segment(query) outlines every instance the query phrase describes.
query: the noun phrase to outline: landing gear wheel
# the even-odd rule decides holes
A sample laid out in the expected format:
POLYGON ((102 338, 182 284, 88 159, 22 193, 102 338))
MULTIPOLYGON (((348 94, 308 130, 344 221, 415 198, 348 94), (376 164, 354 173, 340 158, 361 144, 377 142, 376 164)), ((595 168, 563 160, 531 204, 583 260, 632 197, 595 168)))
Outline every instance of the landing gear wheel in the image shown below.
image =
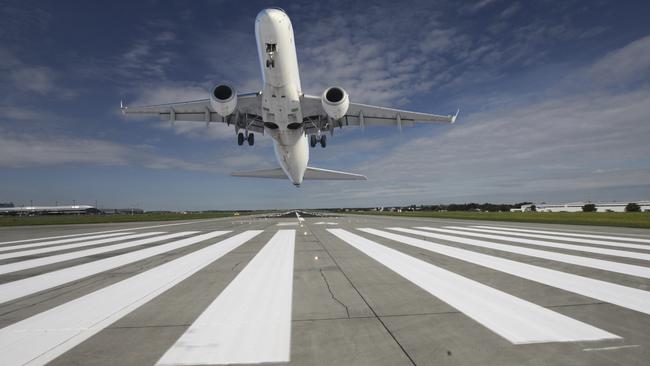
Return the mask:
POLYGON ((311 135, 310 138, 310 145, 313 149, 315 147, 318 142, 318 141, 315 135, 311 135))
POLYGON ((322 148, 325 148, 327 143, 327 140, 326 135, 322 135, 320 139, 320 144, 322 148))
POLYGON ((249 133, 247 141, 248 141, 249 146, 253 146, 254 144, 254 135, 253 133, 249 133))
POLYGON ((239 133, 238 136, 237 142, 239 146, 242 146, 244 142, 244 135, 243 133, 239 133))

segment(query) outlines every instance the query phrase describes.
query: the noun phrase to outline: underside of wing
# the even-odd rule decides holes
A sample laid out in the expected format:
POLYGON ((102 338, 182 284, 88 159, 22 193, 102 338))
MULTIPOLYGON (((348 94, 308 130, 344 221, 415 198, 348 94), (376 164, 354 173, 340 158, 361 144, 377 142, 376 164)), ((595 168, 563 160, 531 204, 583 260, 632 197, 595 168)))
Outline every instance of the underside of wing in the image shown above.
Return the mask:
POLYGON ((173 103, 143 106, 121 106, 122 112, 126 115, 159 116, 160 119, 172 122, 202 122, 208 124, 212 122, 219 122, 234 126, 238 129, 245 129, 255 132, 264 132, 263 123, 261 116, 261 95, 258 93, 237 94, 237 102, 235 111, 231 114, 225 117, 220 116, 211 105, 210 99, 204 99, 173 103))
POLYGON ((350 103, 346 113, 342 118, 335 120, 330 119, 323 109, 322 104, 321 97, 316 96, 304 95, 302 101, 303 113, 305 117, 305 128, 308 133, 314 133, 318 131, 332 131, 335 127, 354 126, 396 126, 399 128, 406 126, 411 126, 417 123, 454 123, 458 115, 458 111, 452 115, 441 115, 409 111, 398 109, 355 103, 350 103))

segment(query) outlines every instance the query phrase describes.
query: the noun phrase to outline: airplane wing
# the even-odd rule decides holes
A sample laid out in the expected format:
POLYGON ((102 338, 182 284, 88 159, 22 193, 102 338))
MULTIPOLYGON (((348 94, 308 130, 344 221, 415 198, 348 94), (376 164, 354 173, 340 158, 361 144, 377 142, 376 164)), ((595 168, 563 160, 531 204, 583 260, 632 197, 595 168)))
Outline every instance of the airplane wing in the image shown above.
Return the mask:
POLYGON ((230 115, 226 117, 222 117, 215 112, 210 105, 209 99, 205 99, 173 103, 144 106, 121 106, 122 113, 129 115, 143 115, 158 116, 163 120, 172 122, 200 122, 208 124, 212 122, 218 122, 234 125, 236 129, 247 129, 254 132, 264 132, 261 109, 261 97, 260 93, 237 94, 237 106, 235 111, 230 115))
POLYGON ((366 126, 396 126, 401 129, 404 126, 411 126, 417 123, 454 123, 458 115, 458 111, 453 115, 440 115, 415 112, 350 102, 348 110, 345 116, 338 120, 333 121, 328 118, 322 106, 320 96, 316 96, 304 95, 301 104, 305 118, 305 128, 308 133, 314 133, 318 130, 325 131, 332 131, 335 127, 352 126, 360 126, 363 128, 366 126))

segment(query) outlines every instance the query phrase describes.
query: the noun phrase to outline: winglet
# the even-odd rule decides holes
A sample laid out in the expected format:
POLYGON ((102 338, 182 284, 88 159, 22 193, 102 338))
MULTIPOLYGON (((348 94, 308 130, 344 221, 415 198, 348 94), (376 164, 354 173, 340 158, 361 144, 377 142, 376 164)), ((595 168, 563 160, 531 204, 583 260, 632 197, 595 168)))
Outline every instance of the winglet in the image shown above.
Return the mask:
POLYGON ((123 104, 123 102, 121 99, 120 104, 120 109, 124 115, 125 112, 126 114, 127 106, 126 108, 123 104))
POLYGON ((457 111, 454 116, 451 117, 451 121, 450 122, 451 124, 455 123, 460 111, 460 109, 457 109, 457 111))

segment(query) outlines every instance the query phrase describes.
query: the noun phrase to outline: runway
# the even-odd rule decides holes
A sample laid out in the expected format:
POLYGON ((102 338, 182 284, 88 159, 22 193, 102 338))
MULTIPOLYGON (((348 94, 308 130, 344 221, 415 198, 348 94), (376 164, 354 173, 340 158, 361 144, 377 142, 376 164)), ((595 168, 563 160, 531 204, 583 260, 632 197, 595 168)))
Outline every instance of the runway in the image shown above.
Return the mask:
POLYGON ((363 365, 644 365, 650 357, 650 231, 641 229, 347 215, 331 217, 238 217, 193 221, 0 228, 0 365, 194 365, 217 364, 363 365))

